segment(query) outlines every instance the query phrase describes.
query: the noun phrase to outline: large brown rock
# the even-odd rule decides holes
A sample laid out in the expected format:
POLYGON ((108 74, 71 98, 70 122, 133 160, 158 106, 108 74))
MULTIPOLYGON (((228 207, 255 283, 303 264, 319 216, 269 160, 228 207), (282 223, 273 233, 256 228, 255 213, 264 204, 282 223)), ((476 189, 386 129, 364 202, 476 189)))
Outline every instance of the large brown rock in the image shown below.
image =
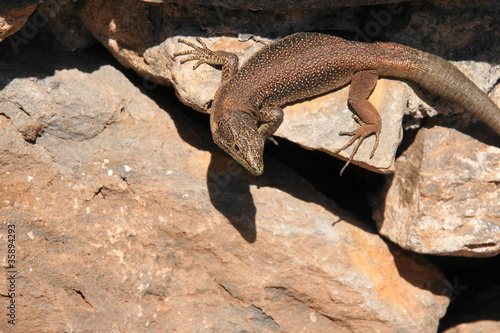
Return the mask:
POLYGON ((477 321, 465 323, 460 324, 453 327, 443 332, 445 333, 487 333, 500 332, 500 321, 488 320, 477 320, 477 321))
MULTIPOLYGON (((390 179, 383 194, 374 203, 374 214, 380 233, 404 248, 419 253, 476 257, 493 256, 500 252, 500 175, 498 166, 500 162, 500 140, 497 134, 476 121, 468 122, 456 117, 439 122, 428 123, 428 128, 421 129, 410 146, 406 148, 396 163, 396 173, 390 179)), ((489 86, 496 83, 490 79, 498 78, 500 74, 500 67, 483 64, 459 63, 460 68, 475 80, 489 86)), ((493 101, 500 105, 500 87, 496 86, 490 94, 493 101)))
MULTIPOLYGON (((7 225, 15 225, 17 312, 16 330, 20 332, 102 331, 203 332, 435 332, 448 303, 450 291, 443 276, 422 257, 391 248, 365 225, 343 212, 293 173, 276 163, 264 177, 251 178, 211 144, 207 130, 189 121, 166 101, 159 101, 169 114, 148 98, 113 67, 85 58, 70 62, 56 62, 33 52, 25 60, 0 59, 0 82, 4 82, 0 101, 0 240, 6 241, 7 225), (36 141, 27 142, 25 126, 41 126, 36 141), (37 69, 41 61, 44 71, 37 69)), ((7 267, 6 251, 2 250, 0 256, 2 271, 7 267)), ((4 295, 8 282, 1 278, 0 289, 4 295)), ((0 304, 4 309, 9 299, 1 297, 0 304)), ((10 327, 2 320, 2 330, 10 327)))

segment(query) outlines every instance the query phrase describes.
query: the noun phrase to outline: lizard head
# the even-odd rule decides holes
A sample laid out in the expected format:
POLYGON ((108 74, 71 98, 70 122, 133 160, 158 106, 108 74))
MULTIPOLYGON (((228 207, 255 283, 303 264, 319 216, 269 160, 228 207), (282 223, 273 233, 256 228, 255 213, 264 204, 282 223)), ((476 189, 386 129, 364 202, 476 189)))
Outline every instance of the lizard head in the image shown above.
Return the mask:
POLYGON ((258 131, 257 122, 253 115, 245 112, 231 112, 229 114, 217 117, 212 115, 210 119, 211 130, 214 142, 227 153, 250 172, 254 175, 262 175, 264 167, 263 158, 264 144, 265 140, 258 131))

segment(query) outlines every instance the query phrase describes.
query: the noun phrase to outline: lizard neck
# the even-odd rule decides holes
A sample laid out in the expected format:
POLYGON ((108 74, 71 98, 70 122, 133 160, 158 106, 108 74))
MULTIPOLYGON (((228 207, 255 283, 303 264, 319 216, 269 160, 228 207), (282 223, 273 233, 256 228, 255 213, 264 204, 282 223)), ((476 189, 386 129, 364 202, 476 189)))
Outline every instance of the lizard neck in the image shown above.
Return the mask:
POLYGON ((232 79, 225 84, 220 87, 215 96, 211 112, 216 118, 226 114, 231 114, 243 113, 255 115, 261 106, 261 100, 249 92, 247 88, 246 92, 232 83, 232 79))

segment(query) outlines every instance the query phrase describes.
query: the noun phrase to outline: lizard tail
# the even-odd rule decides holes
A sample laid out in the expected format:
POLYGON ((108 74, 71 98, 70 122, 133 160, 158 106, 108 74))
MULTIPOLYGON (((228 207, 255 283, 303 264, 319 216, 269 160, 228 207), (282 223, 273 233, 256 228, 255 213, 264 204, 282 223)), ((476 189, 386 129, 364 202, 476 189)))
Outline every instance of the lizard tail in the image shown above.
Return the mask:
POLYGON ((444 59, 434 55, 422 52, 420 52, 419 59, 413 70, 409 71, 409 80, 413 81, 423 88, 443 98, 461 106, 481 120, 500 135, 500 110, 496 104, 474 83, 454 65, 444 59))

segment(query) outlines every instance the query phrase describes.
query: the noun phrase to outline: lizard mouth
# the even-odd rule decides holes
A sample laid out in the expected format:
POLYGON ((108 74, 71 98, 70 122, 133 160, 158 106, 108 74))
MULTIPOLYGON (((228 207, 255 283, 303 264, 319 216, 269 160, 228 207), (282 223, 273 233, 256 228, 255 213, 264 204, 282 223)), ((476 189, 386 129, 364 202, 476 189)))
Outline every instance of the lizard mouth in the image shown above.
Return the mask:
POLYGON ((264 168, 262 164, 261 166, 249 168, 247 166, 246 168, 251 174, 255 176, 259 176, 263 174, 264 168))
POLYGON ((247 151, 245 155, 240 154, 232 155, 236 160, 238 162, 249 171, 252 175, 257 176, 262 175, 264 170, 263 153, 263 146, 257 154, 254 150, 247 151))
POLYGON ((247 159, 243 158, 237 154, 232 154, 228 152, 235 160, 249 172, 253 175, 255 176, 259 176, 263 174, 264 168, 263 160, 261 159, 247 159))
POLYGON ((245 158, 241 153, 241 151, 236 151, 232 149, 226 148, 225 150, 229 155, 249 172, 255 176, 259 176, 263 174, 264 168, 263 158, 261 153, 257 156, 249 157, 245 158))

